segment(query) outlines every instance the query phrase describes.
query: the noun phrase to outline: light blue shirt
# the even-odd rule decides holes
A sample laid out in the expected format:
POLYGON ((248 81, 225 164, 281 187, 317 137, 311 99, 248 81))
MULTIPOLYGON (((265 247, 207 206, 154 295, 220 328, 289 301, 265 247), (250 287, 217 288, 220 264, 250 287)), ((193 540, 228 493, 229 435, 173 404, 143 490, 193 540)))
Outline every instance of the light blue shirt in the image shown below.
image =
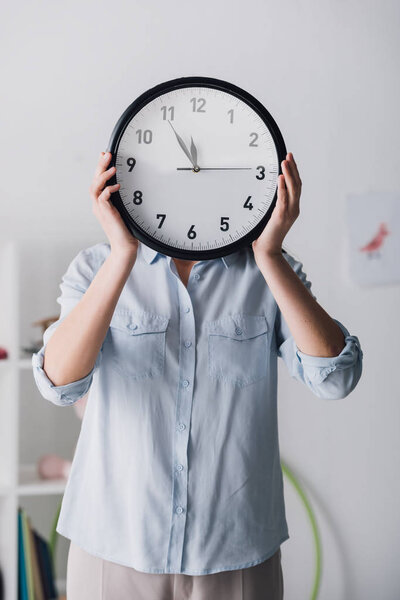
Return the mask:
MULTIPOLYGON (((192 267, 187 287, 182 282, 172 259, 140 243, 137 258, 120 296, 108 330, 92 371, 85 378, 55 387, 42 369, 45 345, 63 319, 80 300, 110 251, 110 244, 102 242, 80 251, 70 264, 60 284, 60 318, 44 332, 42 348, 31 357, 36 385, 44 398, 59 406, 69 406, 90 391, 56 530, 92 554, 148 573, 179 573, 198 575, 250 567, 268 559, 289 536, 285 512, 277 423, 277 357, 282 357, 291 376, 307 386, 310 392, 323 399, 342 399, 354 389, 362 374, 362 352, 359 340, 335 319, 345 335, 345 348, 335 357, 311 356, 300 352, 249 247, 222 258, 200 261, 192 267)), ((312 294, 302 263, 285 253, 283 255, 312 294)))

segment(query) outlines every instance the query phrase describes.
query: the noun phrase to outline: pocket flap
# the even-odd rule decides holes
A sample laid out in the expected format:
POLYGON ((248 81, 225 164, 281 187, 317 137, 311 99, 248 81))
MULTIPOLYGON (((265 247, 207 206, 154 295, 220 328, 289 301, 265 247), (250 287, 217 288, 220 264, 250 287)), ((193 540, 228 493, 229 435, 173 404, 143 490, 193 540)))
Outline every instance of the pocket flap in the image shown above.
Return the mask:
POLYGON ((110 327, 123 331, 130 335, 138 335, 146 333, 164 332, 167 329, 169 321, 169 317, 146 312, 133 312, 125 310, 115 310, 110 323, 110 327))
POLYGON ((267 318, 263 315, 232 314, 217 320, 207 322, 208 333, 218 335, 224 336, 239 340, 248 339, 258 336, 267 332, 269 328, 267 318))

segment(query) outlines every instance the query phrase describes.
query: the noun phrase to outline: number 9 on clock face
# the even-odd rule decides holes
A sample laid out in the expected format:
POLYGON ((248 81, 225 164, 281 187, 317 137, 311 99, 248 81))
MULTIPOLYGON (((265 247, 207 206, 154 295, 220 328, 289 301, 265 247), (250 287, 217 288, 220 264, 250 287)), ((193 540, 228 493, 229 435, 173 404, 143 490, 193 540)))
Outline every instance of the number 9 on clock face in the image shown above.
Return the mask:
POLYGON ((116 172, 110 183, 120 183, 120 189, 112 195, 112 202, 118 209, 131 233, 145 244, 169 256, 191 260, 211 259, 229 254, 251 243, 261 233, 275 206, 280 165, 286 156, 286 148, 277 124, 263 105, 247 92, 228 82, 204 77, 185 77, 162 83, 142 94, 127 108, 118 121, 112 133, 109 146, 116 172))

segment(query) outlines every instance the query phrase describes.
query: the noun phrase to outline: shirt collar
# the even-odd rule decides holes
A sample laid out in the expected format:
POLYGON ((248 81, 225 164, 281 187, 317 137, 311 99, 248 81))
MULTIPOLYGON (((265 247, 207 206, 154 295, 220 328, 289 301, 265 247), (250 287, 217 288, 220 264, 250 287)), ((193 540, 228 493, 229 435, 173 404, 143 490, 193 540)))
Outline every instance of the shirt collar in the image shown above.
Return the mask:
MULTIPOLYGON (((140 248, 141 246, 143 256, 147 263, 151 264, 155 261, 158 256, 167 256, 153 249, 141 242, 140 243, 140 248)), ((228 255, 220 257, 224 264, 227 269, 236 259, 239 255, 241 251, 239 250, 228 255)))

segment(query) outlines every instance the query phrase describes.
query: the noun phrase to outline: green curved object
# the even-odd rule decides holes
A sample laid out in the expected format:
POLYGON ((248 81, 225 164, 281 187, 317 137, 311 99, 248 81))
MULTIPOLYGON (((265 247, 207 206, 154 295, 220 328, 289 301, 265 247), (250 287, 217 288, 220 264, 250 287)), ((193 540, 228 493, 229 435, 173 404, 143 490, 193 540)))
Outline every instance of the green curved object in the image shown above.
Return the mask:
MULTIPOLYGON (((298 480, 291 469, 287 465, 284 461, 281 461, 282 472, 286 476, 297 492, 304 506, 311 525, 315 547, 315 571, 313 585, 310 600, 316 600, 318 596, 321 581, 322 563, 322 552, 321 541, 315 515, 310 503, 305 493, 298 480)), ((54 517, 50 534, 49 543, 53 565, 55 568, 55 555, 58 537, 56 530, 57 522, 61 508, 62 498, 54 517)))
POLYGON ((304 506, 311 525, 315 547, 315 571, 313 585, 310 600, 316 600, 319 590, 321 581, 322 563, 322 552, 321 541, 319 532, 314 512, 306 495, 299 482, 290 468, 282 461, 281 462, 282 470, 285 476, 286 476, 297 492, 304 506))
POLYGON ((62 498, 61 499, 55 514, 52 525, 49 538, 49 545, 51 558, 53 565, 53 571, 55 574, 55 555, 57 544, 58 535, 56 529, 57 524, 59 515, 61 510, 62 498))

